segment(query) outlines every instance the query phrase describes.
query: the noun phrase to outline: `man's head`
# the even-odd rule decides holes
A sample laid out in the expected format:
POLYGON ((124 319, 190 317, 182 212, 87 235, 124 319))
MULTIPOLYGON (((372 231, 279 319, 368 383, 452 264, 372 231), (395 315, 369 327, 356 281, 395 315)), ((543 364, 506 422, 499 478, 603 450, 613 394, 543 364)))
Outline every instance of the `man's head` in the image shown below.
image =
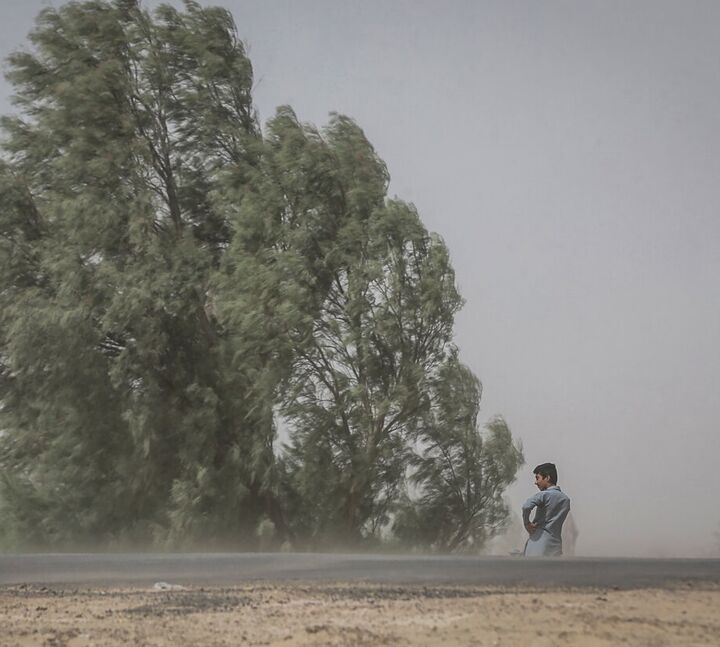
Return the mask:
POLYGON ((535 483, 538 488, 543 491, 557 483, 557 471, 556 466, 552 463, 544 463, 537 466, 533 471, 535 478, 535 483))

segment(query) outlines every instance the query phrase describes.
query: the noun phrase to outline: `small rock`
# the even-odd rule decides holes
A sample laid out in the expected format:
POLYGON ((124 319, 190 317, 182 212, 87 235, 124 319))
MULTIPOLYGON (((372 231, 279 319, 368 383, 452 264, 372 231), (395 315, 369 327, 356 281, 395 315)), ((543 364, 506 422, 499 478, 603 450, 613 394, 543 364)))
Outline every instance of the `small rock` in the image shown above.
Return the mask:
POLYGON ((165 582, 157 582, 153 585, 153 589, 161 591, 180 590, 185 590, 187 588, 180 585, 172 584, 165 582))

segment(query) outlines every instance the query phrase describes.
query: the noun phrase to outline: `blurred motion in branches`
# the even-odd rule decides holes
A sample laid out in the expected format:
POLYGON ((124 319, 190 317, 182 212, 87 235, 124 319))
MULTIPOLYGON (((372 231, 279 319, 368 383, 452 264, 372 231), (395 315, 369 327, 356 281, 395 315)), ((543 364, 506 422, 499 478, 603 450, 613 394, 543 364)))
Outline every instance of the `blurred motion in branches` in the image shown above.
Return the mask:
POLYGON ((187 1, 182 11, 163 4, 151 14, 137 2, 96 0, 43 9, 30 36, 31 50, 10 56, 8 77, 15 86, 18 115, 3 118, 4 139, 0 175, 0 537, 5 546, 191 546, 320 548, 336 542, 353 547, 391 541, 418 548, 448 551, 479 548, 508 518, 501 496, 524 459, 500 417, 477 430, 480 383, 460 361, 452 340, 454 316, 461 306, 447 249, 441 239, 427 232, 413 206, 387 197, 388 170, 352 119, 335 114, 323 131, 300 123, 290 107, 281 107, 262 132, 251 100, 252 68, 229 12, 187 1), (289 431, 287 445, 278 444, 278 421, 289 431))

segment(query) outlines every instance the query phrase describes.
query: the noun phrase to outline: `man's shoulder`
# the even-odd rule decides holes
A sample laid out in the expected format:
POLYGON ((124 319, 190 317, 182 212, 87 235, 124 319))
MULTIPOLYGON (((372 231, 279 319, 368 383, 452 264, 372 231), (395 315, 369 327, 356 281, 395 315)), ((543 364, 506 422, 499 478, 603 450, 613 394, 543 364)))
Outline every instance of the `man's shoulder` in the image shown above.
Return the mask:
POLYGON ((543 496, 544 494, 543 490, 535 493, 527 499, 523 505, 524 508, 530 508, 539 505, 543 504, 546 500, 543 496))
POLYGON ((570 497, 558 487, 554 487, 544 491, 554 498, 570 501, 570 497))

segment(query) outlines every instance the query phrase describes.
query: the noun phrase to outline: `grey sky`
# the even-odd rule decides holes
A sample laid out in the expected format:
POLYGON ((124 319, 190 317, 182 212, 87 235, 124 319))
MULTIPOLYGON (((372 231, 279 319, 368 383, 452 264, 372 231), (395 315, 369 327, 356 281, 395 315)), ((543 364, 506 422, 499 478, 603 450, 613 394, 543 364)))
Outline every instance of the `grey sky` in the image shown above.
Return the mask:
MULTIPOLYGON (((716 2, 606 1, 487 2, 226 0, 215 2, 232 10, 241 36, 248 44, 256 76, 255 100, 264 122, 279 104, 290 103, 301 119, 322 126, 331 110, 354 116, 388 165, 392 178, 391 193, 416 205, 428 227, 442 235, 449 246, 466 305, 457 322, 457 341, 464 359, 484 383, 483 416, 501 413, 524 444, 528 466, 509 493, 515 507, 534 491, 530 468, 549 459, 558 462, 561 486, 570 494, 580 534, 578 554, 710 555, 720 523, 718 505, 720 327, 720 4, 716 2)), ((38 10, 49 3, 38 0, 0 0, 0 55, 21 46, 38 10)), ((0 111, 9 111, 9 86, 0 84, 0 111)))

